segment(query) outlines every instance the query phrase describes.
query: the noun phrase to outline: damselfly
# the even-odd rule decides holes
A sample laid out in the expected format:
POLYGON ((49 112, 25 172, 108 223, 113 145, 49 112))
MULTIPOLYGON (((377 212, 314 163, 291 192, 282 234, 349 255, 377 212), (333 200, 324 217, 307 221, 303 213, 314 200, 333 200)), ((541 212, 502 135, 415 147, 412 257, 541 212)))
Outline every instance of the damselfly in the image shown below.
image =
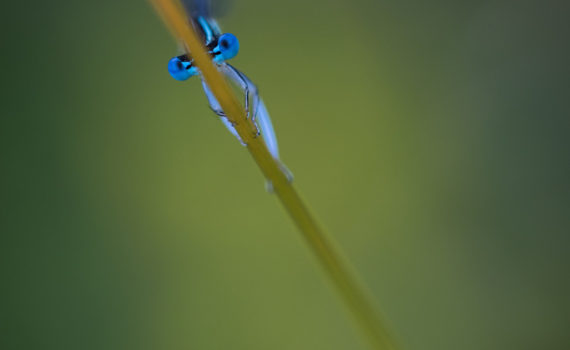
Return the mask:
MULTIPOLYGON (((239 42, 236 36, 230 33, 222 33, 216 21, 211 15, 209 0, 184 0, 183 3, 190 21, 199 32, 212 59, 222 74, 239 89, 244 93, 244 106, 247 117, 251 119, 257 129, 258 135, 261 134, 266 145, 273 158, 278 162, 281 168, 288 178, 292 178, 291 174, 280 161, 277 140, 270 117, 254 83, 243 73, 231 65, 227 61, 236 56, 239 50, 239 42)), ((184 81, 195 75, 201 76, 202 86, 211 109, 217 114, 231 133, 244 145, 243 141, 232 124, 227 118, 224 112, 191 58, 186 54, 182 54, 171 59, 168 64, 168 71, 175 80, 184 81)))

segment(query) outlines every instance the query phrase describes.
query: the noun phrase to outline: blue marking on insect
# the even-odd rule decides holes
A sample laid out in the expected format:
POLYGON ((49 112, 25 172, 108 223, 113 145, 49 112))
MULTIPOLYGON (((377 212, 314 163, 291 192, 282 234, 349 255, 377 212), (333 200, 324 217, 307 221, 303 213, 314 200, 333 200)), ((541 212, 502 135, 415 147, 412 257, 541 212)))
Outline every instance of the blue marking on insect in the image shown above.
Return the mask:
POLYGON ((225 33, 219 37, 218 41, 218 45, 212 50, 215 55, 219 51, 219 55, 215 56, 215 61, 223 61, 228 60, 234 57, 238 54, 239 50, 239 42, 236 36, 230 33, 225 33))
POLYGON ((182 81, 189 79, 191 76, 199 74, 197 69, 194 65, 193 67, 191 62, 183 60, 180 56, 178 56, 171 59, 168 63, 168 70, 172 77, 177 80, 182 81))

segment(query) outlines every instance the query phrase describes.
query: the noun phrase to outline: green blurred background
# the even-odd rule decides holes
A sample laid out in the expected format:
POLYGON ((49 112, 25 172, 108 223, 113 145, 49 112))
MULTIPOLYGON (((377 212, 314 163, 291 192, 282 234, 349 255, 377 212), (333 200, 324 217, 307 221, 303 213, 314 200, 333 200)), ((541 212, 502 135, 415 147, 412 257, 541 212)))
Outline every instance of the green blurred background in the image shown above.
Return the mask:
MULTIPOLYGON (((220 25, 240 37, 241 53, 233 62, 257 83, 274 121, 284 160, 296 175, 296 184, 322 222, 338 240, 367 283, 405 349, 570 349, 569 215, 569 15, 567 1, 301 1, 236 0, 220 25)), ((366 349, 342 305, 276 198, 265 192, 261 175, 251 158, 209 110, 198 79, 183 83, 172 80, 165 68, 178 47, 146 1, 51 1, 7 3, 2 11, 1 224, 1 268, 0 349, 366 349)))

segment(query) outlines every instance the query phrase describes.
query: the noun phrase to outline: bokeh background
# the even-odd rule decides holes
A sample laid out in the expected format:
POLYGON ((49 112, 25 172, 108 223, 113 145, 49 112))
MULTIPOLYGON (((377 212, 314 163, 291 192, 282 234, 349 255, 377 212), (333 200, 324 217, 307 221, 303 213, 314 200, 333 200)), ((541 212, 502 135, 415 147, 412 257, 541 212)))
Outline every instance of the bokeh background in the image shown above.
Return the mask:
MULTIPOLYGON (((569 217, 569 13, 566 1, 454 1, 302 0, 280 1, 236 0, 220 25, 240 37, 241 51, 233 63, 256 81, 275 123, 284 161, 293 170, 299 190, 360 272, 405 349, 570 349, 569 217)), ((366 349, 342 305, 276 198, 265 192, 262 177, 247 152, 210 112, 198 79, 182 83, 172 80, 165 69, 169 58, 177 54, 177 45, 146 1, 53 1, 6 3, 2 12, 1 194, 1 278, 0 349, 366 349)))

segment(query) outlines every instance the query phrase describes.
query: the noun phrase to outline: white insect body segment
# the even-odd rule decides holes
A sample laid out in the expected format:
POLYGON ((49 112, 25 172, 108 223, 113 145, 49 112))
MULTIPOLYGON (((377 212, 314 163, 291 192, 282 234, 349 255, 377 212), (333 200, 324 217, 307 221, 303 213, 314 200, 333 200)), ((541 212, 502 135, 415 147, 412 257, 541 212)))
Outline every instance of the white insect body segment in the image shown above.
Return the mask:
MULTIPOLYGON (((262 137, 269 151, 275 159, 279 160, 279 153, 277 140, 273 126, 269 115, 264 103, 258 94, 257 89, 253 83, 242 73, 228 64, 222 64, 219 69, 229 80, 237 85, 241 89, 245 96, 245 105, 247 117, 251 118, 262 137)), ((210 107, 221 119, 231 133, 244 145, 245 144, 229 120, 228 120, 219 103, 203 79, 202 80, 203 88, 208 100, 210 107)))
MULTIPOLYGON (((244 93, 246 102, 245 107, 248 118, 251 118, 264 141, 270 153, 277 162, 281 170, 287 178, 291 181, 293 180, 293 175, 288 169, 280 160, 277 138, 267 109, 262 99, 258 96, 257 89, 253 83, 242 73, 228 64, 224 64, 220 66, 221 72, 231 81, 237 85, 244 93)), ((223 111, 219 103, 204 80, 202 78, 202 85, 211 109, 219 116, 221 121, 226 127, 239 141, 243 146, 247 146, 241 138, 236 130, 223 111)), ((267 187, 270 192, 272 191, 272 185, 268 182, 267 187)))

